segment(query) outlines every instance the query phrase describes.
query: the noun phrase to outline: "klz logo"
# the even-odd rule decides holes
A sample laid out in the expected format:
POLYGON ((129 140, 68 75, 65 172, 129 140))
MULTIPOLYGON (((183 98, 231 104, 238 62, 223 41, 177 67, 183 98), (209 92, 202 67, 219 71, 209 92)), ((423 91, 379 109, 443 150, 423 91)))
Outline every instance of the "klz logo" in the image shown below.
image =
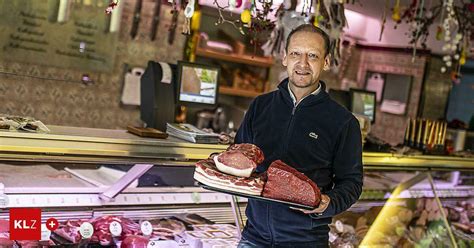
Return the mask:
POLYGON ((41 240, 41 209, 35 208, 14 208, 10 210, 10 240, 41 240))

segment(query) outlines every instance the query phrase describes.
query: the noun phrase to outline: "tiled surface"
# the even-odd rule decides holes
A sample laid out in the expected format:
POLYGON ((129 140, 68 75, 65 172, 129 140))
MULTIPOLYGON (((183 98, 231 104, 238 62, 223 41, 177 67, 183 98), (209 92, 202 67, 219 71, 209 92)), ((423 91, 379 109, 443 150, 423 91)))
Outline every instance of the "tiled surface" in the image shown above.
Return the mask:
POLYGON ((46 124, 104 128, 124 128, 130 124, 138 124, 140 120, 139 109, 134 107, 121 106, 120 101, 122 86, 123 65, 126 63, 132 66, 138 66, 145 67, 148 60, 162 61, 175 63, 182 58, 186 37, 181 34, 182 15, 180 17, 178 27, 176 31, 174 44, 170 46, 167 42, 168 34, 168 27, 171 21, 170 7, 163 6, 161 12, 162 17, 155 42, 150 41, 149 36, 154 0, 144 0, 142 11, 142 18, 136 40, 131 40, 130 35, 132 16, 135 5, 135 0, 124 0, 119 3, 124 4, 119 43, 117 50, 113 71, 109 73, 99 73, 43 66, 39 64, 26 64, 14 62, 9 62, 0 57, 0 71, 14 74, 25 75, 43 78, 51 78, 71 81, 67 82, 39 79, 15 75, 0 74, 0 113, 31 116, 41 120, 46 124), (80 83, 81 76, 85 73, 89 74, 96 84, 87 86, 80 83))

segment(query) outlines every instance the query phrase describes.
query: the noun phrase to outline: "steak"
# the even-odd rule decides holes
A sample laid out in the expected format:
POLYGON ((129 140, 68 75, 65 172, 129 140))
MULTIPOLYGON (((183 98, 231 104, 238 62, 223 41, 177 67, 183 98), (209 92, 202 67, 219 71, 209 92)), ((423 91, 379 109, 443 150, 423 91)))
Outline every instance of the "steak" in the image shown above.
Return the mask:
POLYGON ((263 162, 264 158, 263 152, 256 146, 252 144, 244 143, 246 144, 236 144, 231 146, 224 152, 218 155, 213 157, 215 163, 218 169, 223 172, 232 175, 242 177, 250 177, 257 167, 257 165, 263 162))
POLYGON ((140 228, 138 224, 127 218, 122 217, 110 216, 103 216, 91 221, 94 228, 94 233, 90 240, 93 242, 98 242, 102 245, 112 245, 113 238, 110 232, 110 225, 114 220, 120 223, 122 227, 122 231, 121 235, 116 239, 121 240, 130 235, 138 235, 140 228))
POLYGON ((133 235, 129 235, 131 236, 126 237, 121 244, 120 248, 147 248, 149 240, 148 238, 141 236, 133 235))
POLYGON ((185 232, 186 228, 184 224, 180 221, 172 219, 157 219, 153 220, 149 220, 152 225, 153 229, 153 234, 154 236, 158 236, 160 239, 164 239, 173 240, 175 235, 179 235, 185 232))
POLYGON ((313 207, 317 207, 319 205, 321 198, 320 190, 314 182, 302 173, 291 167, 280 160, 276 160, 271 164, 267 171, 267 180, 263 192, 263 196, 268 198, 286 201, 300 204, 313 207))
POLYGON ((81 234, 80 233, 80 227, 83 222, 79 220, 77 221, 73 221, 69 220, 64 223, 65 224, 58 226, 60 227, 53 232, 65 239, 74 243, 78 243, 82 238, 81 234))
POLYGON ((255 195, 261 195, 263 188, 264 182, 261 177, 252 176, 248 178, 238 177, 231 175, 226 174, 218 170, 212 159, 208 159, 206 160, 202 160, 196 163, 196 169, 194 175, 195 180, 206 185, 221 189, 248 194, 255 195))
POLYGON ((0 247, 13 247, 14 245, 14 241, 10 240, 8 232, 0 232, 0 247))
POLYGON ((245 143, 241 143, 243 144, 235 144, 228 147, 227 151, 229 151, 236 150, 241 152, 250 159, 254 161, 257 165, 263 162, 264 160, 264 156, 263 152, 260 148, 253 144, 245 143))

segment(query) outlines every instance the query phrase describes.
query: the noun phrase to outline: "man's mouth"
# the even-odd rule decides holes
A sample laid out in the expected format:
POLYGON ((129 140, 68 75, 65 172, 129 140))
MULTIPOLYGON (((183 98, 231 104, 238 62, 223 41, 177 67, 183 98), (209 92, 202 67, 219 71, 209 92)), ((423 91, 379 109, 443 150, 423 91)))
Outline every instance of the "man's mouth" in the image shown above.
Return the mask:
POLYGON ((295 70, 295 73, 298 75, 304 76, 312 74, 308 71, 304 70, 295 70))

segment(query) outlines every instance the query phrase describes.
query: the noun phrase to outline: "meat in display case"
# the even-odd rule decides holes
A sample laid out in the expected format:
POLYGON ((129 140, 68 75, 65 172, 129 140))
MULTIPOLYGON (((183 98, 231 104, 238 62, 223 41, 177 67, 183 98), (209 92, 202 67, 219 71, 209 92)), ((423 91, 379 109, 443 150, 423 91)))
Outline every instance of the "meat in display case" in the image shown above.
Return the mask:
POLYGON ((333 218, 329 233, 331 247, 474 247, 474 185, 466 184, 460 179, 462 174, 470 175, 471 171, 447 171, 437 172, 415 171, 411 172, 393 171, 366 171, 364 181, 364 192, 360 199, 351 209, 333 218))
MULTIPOLYGON (((191 144, 171 137, 165 140, 137 137, 122 130, 109 130, 48 126, 52 133, 46 134, 0 131, 0 245, 12 247, 100 247, 144 247, 149 244, 158 247, 235 247, 240 237, 241 225, 246 222, 244 212, 246 199, 203 189, 194 182, 194 163, 208 158, 210 154, 224 151, 229 147, 220 145, 191 144), (26 207, 42 209, 42 223, 53 217, 59 221, 59 228, 43 241, 13 241, 9 239, 9 209, 26 207)), ((403 156, 385 153, 364 153, 364 190, 360 200, 348 211, 335 217, 331 225, 330 238, 332 247, 372 247, 378 245, 385 247, 473 247, 473 205, 474 187, 471 175, 474 168, 474 159, 464 158, 428 156, 403 156)))

